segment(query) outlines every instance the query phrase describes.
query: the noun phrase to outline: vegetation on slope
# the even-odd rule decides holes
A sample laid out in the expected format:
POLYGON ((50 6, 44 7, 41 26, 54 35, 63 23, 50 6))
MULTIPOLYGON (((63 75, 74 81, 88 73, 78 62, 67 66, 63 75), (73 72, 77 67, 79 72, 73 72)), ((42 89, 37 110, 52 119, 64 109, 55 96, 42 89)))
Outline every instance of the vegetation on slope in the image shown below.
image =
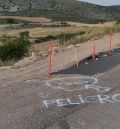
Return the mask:
POLYGON ((30 23, 28 21, 20 20, 12 18, 0 18, 0 24, 13 24, 26 23, 30 23))
POLYGON ((118 18, 116 23, 119 24, 120 24, 120 17, 118 18))
POLYGON ((9 61, 8 62, 11 60, 14 61, 12 60, 16 61, 22 58, 23 57, 28 55, 29 51, 29 49, 31 45, 30 41, 28 39, 28 32, 22 32, 19 37, 11 36, 7 36, 5 35, 0 38, 0 60, 3 62, 9 61))
POLYGON ((6 8, 2 10, 2 14, 11 15, 37 16, 43 16, 57 20, 72 21, 77 21, 89 23, 95 23, 108 21, 116 19, 119 15, 120 14, 120 10, 113 7, 106 7, 92 4, 83 2, 76 0, 36 0, 35 2, 32 0, 13 0, 7 3, 7 0, 5 2, 2 0, 0 0, 0 3, 2 3, 2 7, 6 7, 6 8), (16 8, 13 10, 11 9, 16 8))

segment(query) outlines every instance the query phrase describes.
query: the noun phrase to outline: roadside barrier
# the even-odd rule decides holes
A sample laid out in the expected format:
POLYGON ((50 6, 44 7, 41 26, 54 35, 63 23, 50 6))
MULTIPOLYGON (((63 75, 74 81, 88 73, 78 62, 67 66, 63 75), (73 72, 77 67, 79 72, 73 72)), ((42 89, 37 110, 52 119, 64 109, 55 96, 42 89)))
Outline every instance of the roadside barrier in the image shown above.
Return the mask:
MULTIPOLYGON (((49 78, 51 74, 52 64, 53 52, 52 43, 50 43, 49 48, 49 59, 48 72, 48 73, 49 78)), ((112 36, 113 36, 111 32, 110 31, 109 38, 109 42, 108 55, 111 56, 112 54, 112 36)), ((94 62, 96 59, 96 52, 97 54, 96 49, 96 43, 93 43, 92 46, 92 58, 94 62)), ((75 46, 74 48, 75 56, 76 65, 78 68, 79 64, 79 63, 77 51, 77 47, 75 46)))

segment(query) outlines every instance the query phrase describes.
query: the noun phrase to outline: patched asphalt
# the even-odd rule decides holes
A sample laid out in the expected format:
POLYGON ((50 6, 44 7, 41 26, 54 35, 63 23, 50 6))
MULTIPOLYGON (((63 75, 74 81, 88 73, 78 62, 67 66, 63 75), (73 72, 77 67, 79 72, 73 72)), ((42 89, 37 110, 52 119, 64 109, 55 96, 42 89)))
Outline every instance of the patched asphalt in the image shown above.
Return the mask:
POLYGON ((55 73, 52 74, 74 74, 89 75, 94 75, 98 73, 102 73, 109 70, 113 67, 118 66, 116 65, 120 64, 120 49, 116 49, 112 51, 112 55, 107 54, 110 52, 100 53, 97 55, 96 54, 96 59, 94 60, 93 61, 92 57, 90 57, 86 59, 81 62, 80 61, 78 68, 76 64, 72 66, 69 68, 59 71, 55 73))

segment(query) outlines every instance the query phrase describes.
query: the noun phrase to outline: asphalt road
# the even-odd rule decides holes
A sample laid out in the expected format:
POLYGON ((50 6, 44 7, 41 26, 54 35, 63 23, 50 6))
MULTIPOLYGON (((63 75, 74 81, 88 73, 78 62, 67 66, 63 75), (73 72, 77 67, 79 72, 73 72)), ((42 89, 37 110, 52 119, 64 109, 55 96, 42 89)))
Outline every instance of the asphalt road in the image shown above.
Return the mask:
POLYGON ((113 51, 111 56, 110 57, 108 53, 110 52, 103 53, 99 53, 96 57, 96 59, 94 62, 93 59, 90 57, 88 58, 79 63, 79 65, 77 68, 76 65, 73 66, 67 69, 59 71, 56 73, 54 74, 74 74, 89 75, 94 75, 99 73, 103 73, 103 72, 107 71, 113 67, 114 67, 119 64, 120 64, 120 49, 117 49, 113 50, 113 51))
POLYGON ((49 80, 42 79, 39 77, 32 79, 26 80, 22 82, 10 84, 0 88, 0 129, 120 129, 120 51, 114 52, 112 56, 108 57, 104 56, 100 56, 99 60, 93 61, 91 60, 86 60, 79 64, 79 68, 74 67, 63 71, 53 75, 49 80), (84 73, 84 69, 88 69, 85 71, 84 73), (85 64, 86 61, 89 63, 85 64))

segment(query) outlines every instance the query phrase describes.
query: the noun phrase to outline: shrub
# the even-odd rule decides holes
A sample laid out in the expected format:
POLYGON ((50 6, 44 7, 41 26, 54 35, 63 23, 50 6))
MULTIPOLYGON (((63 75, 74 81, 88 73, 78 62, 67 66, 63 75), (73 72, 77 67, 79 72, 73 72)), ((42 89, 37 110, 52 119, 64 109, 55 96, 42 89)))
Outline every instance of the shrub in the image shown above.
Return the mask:
POLYGON ((49 35, 45 37, 38 37, 35 41, 35 43, 39 43, 46 42, 52 40, 56 40, 57 38, 58 37, 53 35, 49 35))
POLYGON ((7 18, 6 21, 7 24, 14 24, 15 23, 15 19, 11 18, 7 18))
POLYGON ((62 33, 58 36, 59 38, 60 44, 62 45, 66 42, 71 40, 77 36, 81 36, 85 34, 85 32, 83 31, 75 33, 69 33, 65 34, 67 33, 62 33))
POLYGON ((17 60, 23 57, 24 56, 28 55, 29 49, 31 45, 30 40, 29 42, 28 38, 20 36, 19 37, 7 36, 2 36, 0 39, 1 44, 0 45, 0 58, 2 61, 11 60, 17 60))
POLYGON ((28 40, 29 36, 29 31, 24 31, 26 32, 22 32, 19 34, 21 38, 27 38, 28 40))
POLYGON ((119 24, 120 24, 120 17, 118 18, 116 23, 119 24))

